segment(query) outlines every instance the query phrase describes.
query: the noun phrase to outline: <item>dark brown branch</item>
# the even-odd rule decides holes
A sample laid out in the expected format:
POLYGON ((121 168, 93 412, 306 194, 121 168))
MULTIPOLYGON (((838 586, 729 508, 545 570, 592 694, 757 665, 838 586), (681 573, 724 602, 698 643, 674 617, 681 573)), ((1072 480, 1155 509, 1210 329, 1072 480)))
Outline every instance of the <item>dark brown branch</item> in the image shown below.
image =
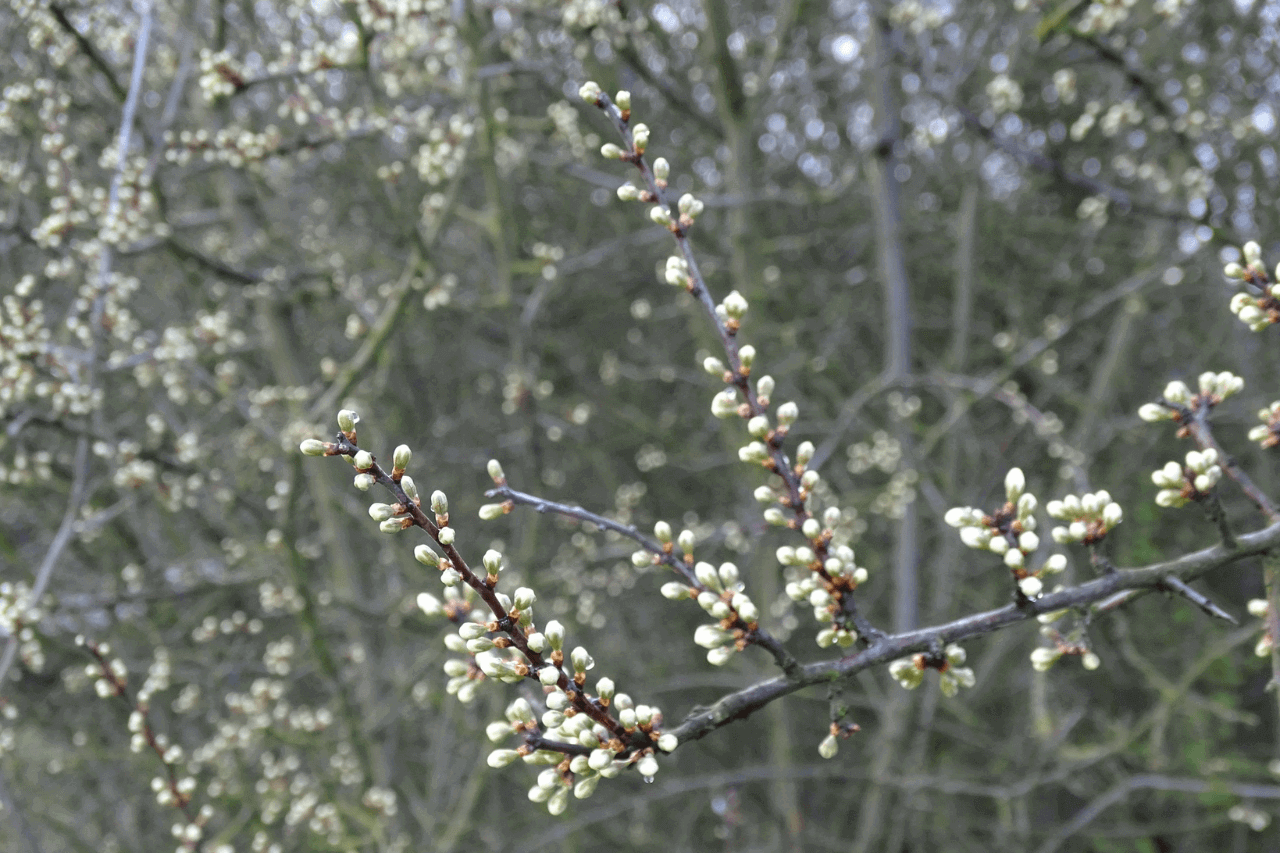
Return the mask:
POLYGON ((711 706, 695 710, 676 728, 669 730, 682 742, 699 739, 732 721, 744 719, 779 698, 808 686, 848 677, 862 671, 914 653, 927 651, 937 646, 987 634, 1032 619, 1040 614, 1064 609, 1090 607, 1092 612, 1104 612, 1114 606, 1110 599, 1137 591, 1167 588, 1169 579, 1188 581, 1246 557, 1262 554, 1280 546, 1280 522, 1238 538, 1235 550, 1218 545, 1164 562, 1133 569, 1122 569, 1078 586, 1050 593, 1023 605, 1010 604, 995 610, 969 615, 948 623, 881 638, 862 651, 844 658, 803 665, 799 678, 772 678, 722 697, 711 706))

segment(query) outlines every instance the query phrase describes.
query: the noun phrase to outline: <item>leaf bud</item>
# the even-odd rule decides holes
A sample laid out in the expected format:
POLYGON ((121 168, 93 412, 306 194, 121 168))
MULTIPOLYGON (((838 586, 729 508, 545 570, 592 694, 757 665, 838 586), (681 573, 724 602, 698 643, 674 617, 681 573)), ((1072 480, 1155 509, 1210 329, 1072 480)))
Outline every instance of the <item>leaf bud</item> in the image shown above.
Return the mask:
POLYGON ((345 433, 349 433, 355 430, 355 424, 359 422, 360 418, 357 412, 345 409, 338 412, 337 421, 341 430, 345 433))

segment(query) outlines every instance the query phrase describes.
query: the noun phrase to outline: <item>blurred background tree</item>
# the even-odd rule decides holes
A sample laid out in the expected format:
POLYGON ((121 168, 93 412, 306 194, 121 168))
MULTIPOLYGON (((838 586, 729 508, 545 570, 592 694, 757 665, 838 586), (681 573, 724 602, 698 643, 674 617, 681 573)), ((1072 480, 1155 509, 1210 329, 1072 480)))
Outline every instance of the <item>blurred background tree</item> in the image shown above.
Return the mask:
MULTIPOLYGON (((597 152, 613 131, 576 93, 583 79, 632 92, 634 114, 652 129, 648 152, 672 161, 672 187, 706 201, 693 238, 716 299, 737 288, 753 305, 743 336, 802 416, 791 435, 817 444, 818 506, 837 506, 869 581, 858 592, 862 611, 886 631, 933 624, 1010 601, 1008 573, 992 556, 965 550, 941 518, 952 505, 995 506, 1008 468, 1020 466, 1041 498, 1106 487, 1127 512, 1107 546, 1116 565, 1140 565, 1215 543, 1215 526, 1194 509, 1158 510, 1149 472, 1188 449, 1135 416, 1171 380, 1230 368, 1247 386, 1216 418, 1221 440, 1264 488, 1274 488, 1274 462, 1244 436, 1276 386, 1277 359, 1230 314, 1221 267, 1251 238, 1275 261, 1280 3, 776 0, 635 3, 435 0, 12 3, 0 10, 0 280, 4 294, 0 347, 0 551, 7 644, 0 750, 0 838, 8 850, 449 850, 481 844, 509 849, 1190 850, 1274 847, 1276 703, 1244 602, 1263 593, 1256 559, 1214 573, 1201 586, 1245 624, 1213 622, 1180 598, 1148 597, 1089 626, 1100 669, 1031 670, 1034 630, 1027 624, 967 644, 977 688, 943 700, 935 680, 908 694, 882 672, 859 674, 841 694, 863 729, 828 763, 816 755, 828 723, 828 691, 806 690, 671 756, 652 786, 629 774, 555 821, 526 800, 528 770, 488 770, 483 730, 514 693, 485 683, 466 707, 445 694, 443 629, 414 606, 437 582, 402 538, 381 536, 343 466, 302 460, 298 441, 332 434, 340 406, 363 413, 361 444, 382 455, 407 442, 420 488, 446 490, 469 554, 494 546, 626 692, 663 708, 668 721, 777 670, 757 649, 713 669, 690 640, 701 614, 659 597, 660 573, 633 569, 623 539, 529 511, 475 522, 493 456, 516 487, 650 529, 657 519, 695 531, 706 559, 736 561, 770 628, 802 660, 820 659, 807 611, 786 599, 774 549, 794 539, 763 522, 751 492, 765 479, 736 459, 743 429, 713 419, 707 403, 720 384, 699 367, 719 344, 687 293, 660 283, 670 237, 613 192, 629 174, 597 152), (165 768, 149 748, 132 754, 129 705, 97 700, 77 634, 109 643, 149 702, 149 723, 184 751, 169 764, 197 781, 184 815, 165 799, 165 768), (138 96, 124 158, 118 141, 129 92, 138 96), (172 840, 171 826, 194 821, 204 833, 172 840), (129 79, 142 44, 141 84, 129 79)), ((1226 509, 1242 530, 1259 526, 1254 506, 1227 487, 1226 509)), ((1073 553, 1068 583, 1094 576, 1082 554, 1073 553)))

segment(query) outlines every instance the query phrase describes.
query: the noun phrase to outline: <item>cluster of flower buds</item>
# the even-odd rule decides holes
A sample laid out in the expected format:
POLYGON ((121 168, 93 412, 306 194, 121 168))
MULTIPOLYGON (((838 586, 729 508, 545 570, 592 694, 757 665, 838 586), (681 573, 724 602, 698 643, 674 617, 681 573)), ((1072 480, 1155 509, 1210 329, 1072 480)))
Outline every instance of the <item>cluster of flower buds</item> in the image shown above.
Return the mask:
POLYGON ((1280 401, 1274 401, 1267 407, 1258 411, 1258 419, 1263 423, 1251 429, 1248 434, 1249 440, 1259 442, 1263 448, 1270 448, 1280 444, 1280 401))
POLYGON ((1057 544, 1081 543, 1091 545, 1101 541, 1123 518, 1122 506, 1112 500, 1107 490, 1082 495, 1084 496, 1068 495, 1061 500, 1050 501, 1045 508, 1051 517, 1069 524, 1053 528, 1051 536, 1057 544))
MULTIPOLYGON (((1044 672, 1054 665, 1063 655, 1080 656, 1081 664, 1086 670, 1094 670, 1098 668, 1101 662, 1100 658, 1086 647, 1079 644, 1072 644, 1056 640, 1054 645, 1038 647, 1032 651, 1030 658, 1033 668, 1037 671, 1044 672)), ((1056 636, 1052 629, 1044 629, 1052 635, 1056 636)))
POLYGON ((779 563, 792 574, 799 572, 800 576, 788 581, 784 591, 793 602, 810 604, 815 619, 822 627, 815 638, 819 647, 849 647, 857 640, 858 634, 844 619, 844 598, 868 579, 867 569, 856 565, 854 550, 846 544, 830 546, 834 529, 840 520, 840 509, 831 506, 823 513, 823 519, 809 518, 802 525, 802 532, 810 541, 810 545, 798 547, 784 546, 777 549, 776 556, 779 563))
MULTIPOLYGON (((1241 281, 1247 289, 1234 295, 1230 303, 1231 311, 1253 331, 1258 332, 1280 321, 1280 283, 1273 284, 1263 264, 1259 243, 1251 241, 1242 246, 1243 264, 1231 262, 1224 267, 1224 273, 1228 278, 1241 281)), ((1276 267, 1276 279, 1280 281, 1280 266, 1276 267)))
POLYGON ((1232 395, 1243 389, 1245 383, 1242 378, 1227 371, 1217 373, 1209 371, 1198 376, 1198 393, 1193 394, 1187 385, 1179 379, 1167 384, 1160 401, 1141 405, 1138 414, 1141 419, 1148 422, 1166 420, 1183 421, 1187 411, 1194 412, 1216 406, 1232 395))
MULTIPOLYGON (((695 599, 706 613, 718 621, 714 623, 700 625, 695 631, 694 642, 707 650, 707 659, 713 666, 725 665, 735 653, 746 648, 749 632, 755 628, 760 616, 758 607, 744 591, 738 567, 730 562, 722 563, 718 569, 709 562, 697 562, 694 568, 697 586, 675 581, 664 584, 661 590, 663 596, 669 600, 695 599)), ((659 522, 658 537, 666 543, 670 543, 670 529, 665 522, 659 522)), ((634 563, 643 556, 646 562, 651 561, 648 552, 636 552, 634 563)))
POLYGON ((970 688, 975 685, 975 676, 972 669, 961 665, 966 661, 966 654, 963 648, 955 644, 950 644, 939 654, 919 653, 909 658, 905 658, 894 661, 889 665, 890 674, 904 689, 913 690, 922 683, 926 669, 934 669, 940 672, 939 686, 944 696, 953 697, 961 687, 970 688))
POLYGON ((1274 644, 1274 638, 1270 630, 1268 617, 1270 608, 1266 599, 1253 599, 1248 602, 1247 609, 1250 615, 1261 620, 1263 632, 1254 649, 1255 655, 1259 657, 1266 657, 1271 654, 1274 644))
POLYGON ((1152 474, 1152 481, 1160 489, 1155 499, 1158 505, 1164 507, 1180 507, 1191 501, 1197 501, 1206 497, 1216 485, 1222 476, 1222 470, 1218 463, 1218 452, 1211 447, 1202 451, 1188 451, 1184 466, 1173 460, 1152 474))
POLYGON ((944 517, 946 524, 958 529, 962 542, 970 548, 989 551, 1001 557, 1012 573, 1022 594, 1031 599, 1043 591, 1041 576, 1061 571, 1067 565, 1062 555, 1051 556, 1039 569, 1030 569, 1027 558, 1039 547, 1039 537, 1035 532, 1036 524, 1035 511, 1039 503, 1033 493, 1025 492, 1025 477, 1020 468, 1012 468, 1005 477, 1006 504, 989 514, 972 507, 956 507, 949 510, 944 517))
POLYGON ((539 719, 528 700, 519 697, 506 708, 504 719, 488 724, 485 732, 492 743, 499 743, 515 734, 525 741, 518 749, 498 748, 489 754, 487 764, 499 769, 520 760, 531 765, 547 765, 528 794, 531 801, 545 804, 552 815, 561 814, 567 806, 570 795, 583 800, 593 794, 600 780, 615 777, 632 764, 645 779, 652 779, 658 770, 657 750, 671 752, 678 745, 674 735, 657 733, 663 716, 657 707, 635 704, 627 694, 617 692, 611 679, 601 677, 596 684, 598 704, 615 711, 622 731, 629 737, 642 737, 654 744, 622 759, 623 745, 618 736, 584 714, 576 713, 569 695, 555 687, 545 695, 546 709, 539 719), (561 751, 536 748, 542 742, 570 744, 589 750, 568 757, 561 751))

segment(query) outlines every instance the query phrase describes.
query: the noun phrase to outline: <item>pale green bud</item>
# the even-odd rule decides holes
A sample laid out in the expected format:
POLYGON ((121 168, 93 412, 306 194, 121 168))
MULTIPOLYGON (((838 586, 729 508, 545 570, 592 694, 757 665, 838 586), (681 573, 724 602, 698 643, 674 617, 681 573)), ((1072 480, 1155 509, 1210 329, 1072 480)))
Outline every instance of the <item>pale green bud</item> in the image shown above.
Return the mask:
POLYGON ((614 143, 605 143, 600 150, 601 155, 606 159, 617 160, 622 158, 625 152, 620 146, 614 143))
POLYGON ((777 409, 776 415, 780 426, 790 426, 798 417, 798 407, 796 403, 792 402, 788 402, 780 405, 777 409))
POLYGON ((360 417, 356 411, 343 409, 338 414, 337 419, 340 429, 345 433, 349 433, 355 430, 355 425, 360 421, 360 417))
POLYGON ((734 645, 725 645, 713 648, 708 651, 706 656, 709 663, 714 666, 721 666, 727 664, 732 658, 736 652, 734 645))
POLYGON ((495 550, 491 549, 486 551, 482 558, 482 563, 486 570, 490 574, 496 574, 502 569, 502 554, 495 550))
POLYGON ((721 589, 719 577, 714 566, 707 562, 698 562, 695 566, 694 572, 699 582, 706 588, 717 592, 721 589))
POLYGON ((361 491, 367 491, 375 484, 376 480, 372 475, 365 473, 359 473, 354 478, 354 486, 361 491))
POLYGON ((415 558, 421 563, 430 567, 437 567, 439 563, 439 557, 433 550, 426 545, 419 545, 415 547, 414 554, 415 558))
POLYGON ((553 650, 558 650, 562 648, 564 637, 564 626, 557 620, 551 620, 544 628, 544 633, 553 650))
POLYGON ((632 139, 634 148, 636 152, 641 154, 645 151, 650 135, 650 130, 646 124, 640 123, 634 126, 632 130, 632 139))
POLYGON ((786 515, 782 509, 772 506, 765 509, 762 515, 765 521, 772 526, 786 526, 788 522, 786 515))
POLYGON ((768 504, 772 503, 777 499, 773 489, 768 486, 760 486, 754 490, 753 495, 756 501, 763 504, 768 504))
POLYGON ((668 733, 664 733, 658 737, 658 748, 667 753, 673 752, 677 748, 679 744, 678 738, 674 734, 668 733))
POLYGON ((685 554, 691 554, 696 543, 696 536, 691 530, 685 529, 680 532, 677 541, 679 546, 685 554))
POLYGON ((307 439, 300 443, 300 450, 304 455, 313 456, 323 456, 330 445, 325 442, 314 439, 307 439))
POLYGON ((695 219, 704 209, 704 203, 691 194, 687 193, 680 197, 678 204, 678 208, 681 214, 695 219))
POLYGON ((464 641, 476 639, 483 636, 488 633, 488 628, 484 624, 473 622, 466 622, 459 626, 457 633, 464 641))
POLYGON ((414 481, 409 475, 402 476, 400 484, 407 497, 414 501, 419 500, 419 495, 418 490, 414 481))
POLYGON ((737 391, 733 388, 726 388, 714 396, 711 409, 714 416, 721 420, 738 415, 738 406, 737 391))
POLYGON ((541 684, 545 686, 552 686, 559 682, 560 670, 551 664, 540 669, 538 673, 538 677, 541 684))
POLYGON ((456 531, 451 527, 446 526, 439 529, 438 540, 442 546, 449 546, 454 543, 456 536, 456 531))
POLYGON ((1025 477, 1021 469, 1016 467, 1009 470, 1005 479, 1006 496, 1009 501, 1015 503, 1018 501, 1025 489, 1025 477))
POLYGON ((671 581, 663 584, 660 591, 664 598, 671 600, 680 600, 690 598, 694 596, 695 592, 692 588, 685 584, 675 581, 671 581))
POLYGON ((573 649, 570 656, 572 665, 576 673, 584 672, 594 667, 594 660, 584 647, 578 646, 573 649))
POLYGON ((514 608, 522 611, 526 610, 534 604, 536 600, 536 595, 534 591, 527 587, 520 587, 515 591, 513 599, 514 608))
POLYGON ((742 366, 743 370, 749 371, 752 367, 756 358, 756 349, 750 345, 743 345, 739 351, 739 359, 742 366))
POLYGON ((726 314, 733 319, 741 320, 748 311, 749 304, 739 291, 733 289, 724 299, 722 303, 726 314))
POLYGON ((664 544, 672 542, 672 529, 669 523, 662 521, 657 521, 654 526, 654 534, 657 539, 664 544))
POLYGON ((839 747, 838 739, 833 734, 828 734, 821 742, 818 749, 820 757, 827 759, 833 758, 837 755, 839 747))
POLYGON ((494 520, 501 517, 505 514, 505 508, 503 504, 484 504, 479 510, 479 516, 481 520, 494 520))
POLYGON ((653 564, 653 557, 648 551, 642 550, 637 550, 631 554, 631 561, 634 567, 639 568, 644 568, 653 564))
POLYGON ((666 208, 660 205, 655 205, 649 209, 649 218, 656 224, 665 226, 669 226, 673 223, 670 214, 666 208))
POLYGON ((437 515, 448 515, 448 500, 446 494, 440 490, 435 490, 431 496, 431 501, 430 505, 433 512, 437 515))
POLYGON ((770 398, 775 388, 775 381, 770 375, 766 375, 759 378, 756 385, 758 397, 766 399, 770 398))
POLYGON ((653 171, 655 179, 659 182, 665 182, 669 178, 670 166, 668 162, 665 158, 659 157, 653 162, 653 171))
POLYGON ((1255 241, 1250 241, 1245 243, 1242 249, 1242 253, 1247 264, 1257 265, 1261 263, 1261 249, 1259 244, 1255 241))
POLYGON ((382 533, 392 534, 401 532, 404 528, 402 519, 398 518, 391 518, 381 522, 379 528, 382 533))
POLYGON ((718 358, 711 355, 704 359, 702 364, 704 371, 713 376, 720 377, 724 374, 726 369, 724 363, 718 358))
POLYGON ((579 88, 579 96, 586 102, 592 104, 596 104, 602 92, 601 87, 593 81, 587 81, 579 88))
POLYGON ((1239 280, 1244 279, 1246 274, 1243 265, 1233 262, 1225 265, 1223 269, 1224 274, 1227 278, 1239 280))
POLYGON ((499 749, 491 752, 487 758, 487 763, 489 767, 499 769, 508 766, 520 757, 520 753, 512 749, 499 749))
POLYGON ((634 184, 627 182, 617 188, 616 193, 618 198, 622 201, 633 201, 638 200, 641 196, 641 191, 634 184))
POLYGON ((754 441, 740 448, 738 452, 739 457, 742 462, 747 463, 761 464, 769 459, 769 450, 762 442, 754 441))
POLYGON ((393 453, 393 467, 398 470, 403 470, 407 468, 410 462, 412 454, 411 448, 408 445, 402 444, 396 447, 393 453))
POLYGON ((597 681, 597 694, 600 699, 606 701, 611 701, 616 692, 616 686, 612 679, 607 677, 603 677, 597 681))
POLYGON ((615 96, 614 101, 620 110, 627 111, 631 109, 631 92, 627 90, 619 90, 615 96))
POLYGON ((809 539, 816 539, 821 533, 821 524, 816 518, 809 518, 804 521, 801 529, 804 536, 809 539))
POLYGON ((803 441, 797 448, 796 454, 797 458, 797 463, 801 465, 807 465, 812 459, 815 453, 816 449, 814 445, 811 441, 803 441))
POLYGON ((767 416, 762 415, 758 415, 749 419, 747 427, 749 434, 757 438, 762 438, 767 435, 770 429, 770 424, 767 416))
POLYGON ((375 503, 370 506, 368 511, 370 516, 374 521, 381 522, 385 521, 393 517, 395 511, 393 507, 384 503, 375 503))
POLYGON ((361 471, 367 471, 374 463, 373 456, 367 451, 361 450, 356 453, 354 460, 354 464, 357 469, 361 471))
POLYGON ((495 643, 487 637, 479 637, 466 641, 466 647, 467 651, 473 654, 491 650, 495 647, 495 643))

